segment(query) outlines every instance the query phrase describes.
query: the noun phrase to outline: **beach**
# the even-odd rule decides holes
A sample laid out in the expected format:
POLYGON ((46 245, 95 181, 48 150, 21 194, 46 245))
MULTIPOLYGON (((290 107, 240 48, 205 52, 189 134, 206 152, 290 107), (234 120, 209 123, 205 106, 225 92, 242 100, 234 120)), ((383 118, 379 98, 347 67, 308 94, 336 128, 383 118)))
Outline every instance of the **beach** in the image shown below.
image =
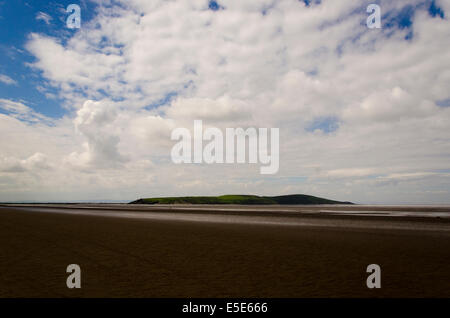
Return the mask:
POLYGON ((179 207, 157 206, 57 205, 37 206, 0 206, 0 297, 437 297, 450 297, 450 219, 445 217, 448 210, 422 207, 420 212, 414 208, 338 207, 260 207, 205 207, 191 206, 179 207), (368 289, 366 285, 366 269, 369 264, 378 264, 381 268, 381 289, 368 289), (66 266, 77 263, 81 269, 81 289, 66 288, 66 266), (394 216, 383 212, 397 209, 400 214, 394 216), (422 215, 427 209, 437 214, 430 217, 422 215), (353 210, 358 211, 352 214, 338 213, 353 210))

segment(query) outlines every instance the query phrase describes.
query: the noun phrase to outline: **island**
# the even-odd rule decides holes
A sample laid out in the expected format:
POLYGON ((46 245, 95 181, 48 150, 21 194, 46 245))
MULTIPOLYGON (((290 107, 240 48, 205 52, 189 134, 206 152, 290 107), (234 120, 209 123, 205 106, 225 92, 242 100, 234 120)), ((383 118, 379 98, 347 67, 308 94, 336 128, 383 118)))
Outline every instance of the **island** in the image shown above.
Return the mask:
POLYGON ((332 204, 353 204, 352 202, 344 201, 337 201, 304 194, 294 194, 292 195, 270 196, 244 195, 233 195, 211 196, 193 196, 171 197, 142 198, 131 202, 128 204, 229 204, 252 205, 309 205, 332 204))

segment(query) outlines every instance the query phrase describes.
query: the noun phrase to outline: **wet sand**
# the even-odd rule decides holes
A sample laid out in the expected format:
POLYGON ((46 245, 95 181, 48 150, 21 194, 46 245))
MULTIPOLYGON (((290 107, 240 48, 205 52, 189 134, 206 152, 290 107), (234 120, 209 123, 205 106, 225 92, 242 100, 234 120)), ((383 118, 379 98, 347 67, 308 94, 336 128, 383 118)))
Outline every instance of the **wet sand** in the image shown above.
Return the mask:
MULTIPOLYGON (((0 215, 0 297, 450 297, 450 235, 448 219, 439 218, 329 215, 308 214, 285 217, 275 222, 227 222, 220 219, 209 221, 187 217, 183 219, 167 218, 112 217, 95 208, 83 207, 89 214, 65 213, 19 208, 1 207, 0 215), (71 289, 66 288, 66 266, 73 263, 79 264, 82 272, 82 289, 71 289), (373 263, 380 264, 382 289, 371 290, 366 287, 366 266, 373 263)), ((162 208, 154 207, 147 213, 168 213, 162 208)), ((206 215, 212 212, 194 210, 190 212, 206 215)), ((125 207, 134 211, 141 207, 125 207)), ((114 213, 114 209, 99 207, 114 213)), ((275 218, 271 215, 264 218, 275 218)))

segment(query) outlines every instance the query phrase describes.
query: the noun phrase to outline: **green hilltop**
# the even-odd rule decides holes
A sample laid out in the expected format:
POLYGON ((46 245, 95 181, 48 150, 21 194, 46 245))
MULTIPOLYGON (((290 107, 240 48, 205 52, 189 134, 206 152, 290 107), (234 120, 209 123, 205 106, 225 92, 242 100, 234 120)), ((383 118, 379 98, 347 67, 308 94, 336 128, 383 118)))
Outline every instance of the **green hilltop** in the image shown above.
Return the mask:
POLYGON ((301 194, 293 194, 295 195, 271 196, 241 195, 204 196, 167 197, 149 198, 143 198, 130 202, 130 204, 230 204, 253 205, 272 205, 276 204, 285 205, 289 204, 293 205, 300 204, 305 205, 328 204, 354 204, 349 202, 336 201, 313 196, 301 194))

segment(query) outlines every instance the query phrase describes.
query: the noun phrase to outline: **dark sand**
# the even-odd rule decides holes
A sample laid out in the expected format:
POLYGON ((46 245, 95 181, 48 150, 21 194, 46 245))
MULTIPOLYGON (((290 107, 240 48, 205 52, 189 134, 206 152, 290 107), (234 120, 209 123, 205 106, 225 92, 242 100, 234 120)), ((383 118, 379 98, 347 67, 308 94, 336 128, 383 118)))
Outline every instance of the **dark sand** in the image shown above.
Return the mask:
MULTIPOLYGON (((23 211, 9 208, 0 208, 0 297, 450 297, 450 231, 432 230, 433 226, 448 227, 448 221, 436 218, 429 220, 415 220, 416 231, 409 225, 402 229, 345 227, 346 222, 355 221, 356 216, 322 216, 316 220, 340 223, 339 227, 293 226, 135 219, 23 211), (380 264, 382 271, 382 289, 371 290, 366 287, 366 266, 373 263, 380 264), (73 263, 80 264, 82 272, 82 288, 70 290, 66 286, 66 266, 73 263), (423 229, 421 223, 428 225, 423 229)), ((387 217, 375 220, 360 215, 362 222, 397 223, 412 223, 405 218, 392 219, 387 217)))

